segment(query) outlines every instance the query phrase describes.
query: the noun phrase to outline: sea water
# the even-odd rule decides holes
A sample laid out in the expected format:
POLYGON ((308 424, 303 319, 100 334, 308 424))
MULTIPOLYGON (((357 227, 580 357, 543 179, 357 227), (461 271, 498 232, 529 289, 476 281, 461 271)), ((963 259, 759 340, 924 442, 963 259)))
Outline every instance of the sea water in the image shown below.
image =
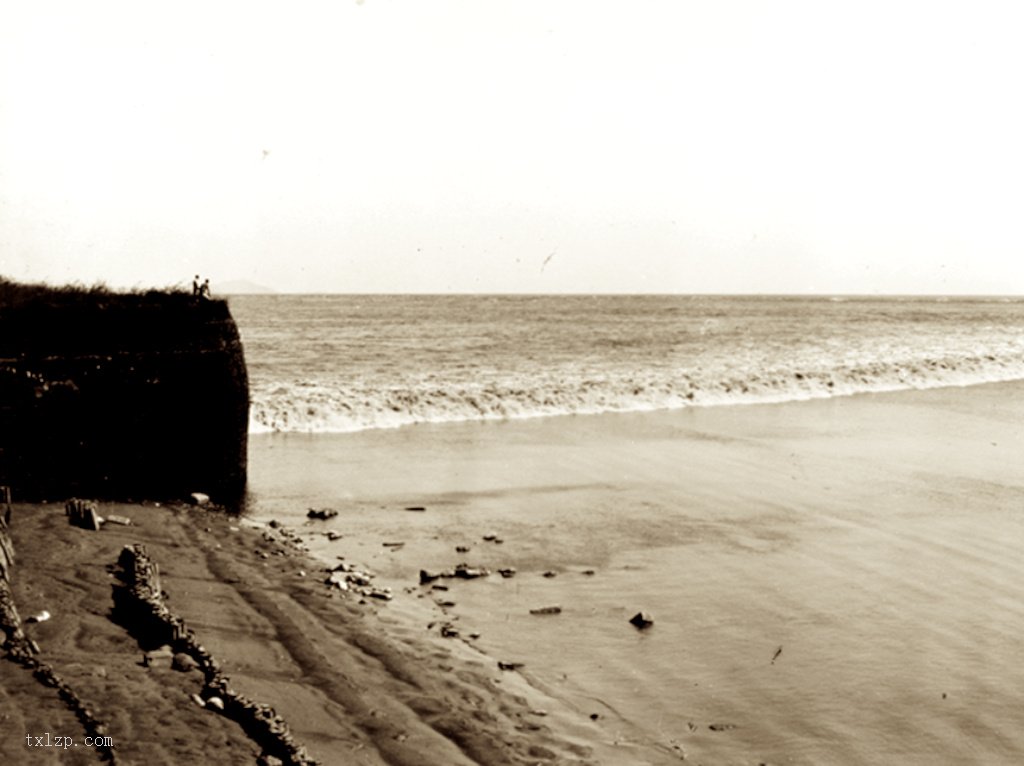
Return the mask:
POLYGON ((340 432, 425 423, 667 409, 706 405, 795 400, 855 393, 1009 380, 1024 377, 1024 299, 805 297, 627 296, 480 296, 274 295, 232 297, 229 304, 240 328, 248 362, 252 395, 251 431, 340 432))
POLYGON ((1014 299, 915 299, 728 297, 253 296, 232 298, 254 386, 250 476, 256 514, 302 525, 307 505, 336 507, 344 552, 399 590, 416 584, 418 569, 452 566, 460 543, 473 565, 517 567, 515 578, 451 583, 452 617, 491 658, 523 662, 529 680, 597 717, 594 736, 640 739, 703 764, 1015 763, 1024 758, 1024 717, 1016 700, 1024 678, 1024 607, 1018 596, 1024 528, 1016 513, 1023 486, 1021 408, 998 389, 973 384, 1024 379, 1024 302, 1014 299), (910 402, 883 395, 860 407, 854 393, 934 388, 910 402), (650 631, 636 631, 627 621, 640 608, 656 618, 650 631), (557 616, 531 616, 531 608, 561 604, 557 616), (974 386, 969 407, 950 386, 974 386), (483 542, 484 532, 498 532, 504 544, 483 542), (428 506, 426 514, 403 511, 411 503, 428 506))

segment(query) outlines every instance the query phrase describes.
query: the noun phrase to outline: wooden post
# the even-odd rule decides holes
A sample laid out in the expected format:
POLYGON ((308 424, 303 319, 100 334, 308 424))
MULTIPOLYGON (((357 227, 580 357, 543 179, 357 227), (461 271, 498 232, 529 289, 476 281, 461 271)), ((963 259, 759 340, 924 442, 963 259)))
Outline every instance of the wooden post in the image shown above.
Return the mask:
POLYGON ((6 486, 0 486, 0 505, 3 509, 2 517, 0 517, 0 580, 9 581, 10 577, 10 572, 15 560, 13 545, 8 532, 11 516, 10 495, 10 488, 6 486))

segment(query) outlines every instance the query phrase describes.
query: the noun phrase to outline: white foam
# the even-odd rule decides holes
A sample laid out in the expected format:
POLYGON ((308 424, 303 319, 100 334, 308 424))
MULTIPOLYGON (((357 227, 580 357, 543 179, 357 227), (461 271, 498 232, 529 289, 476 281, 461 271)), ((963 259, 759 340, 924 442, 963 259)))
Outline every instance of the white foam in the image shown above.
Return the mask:
POLYGON ((1024 379, 1024 351, 996 356, 992 354, 890 361, 871 360, 862 354, 846 363, 802 369, 758 369, 755 365, 711 364, 699 370, 667 369, 636 371, 535 373, 477 383, 455 380, 447 383, 434 379, 387 386, 301 381, 254 386, 249 432, 347 432, 425 423, 496 420, 610 412, 647 411, 688 407, 788 401, 875 392, 955 386, 1024 379))

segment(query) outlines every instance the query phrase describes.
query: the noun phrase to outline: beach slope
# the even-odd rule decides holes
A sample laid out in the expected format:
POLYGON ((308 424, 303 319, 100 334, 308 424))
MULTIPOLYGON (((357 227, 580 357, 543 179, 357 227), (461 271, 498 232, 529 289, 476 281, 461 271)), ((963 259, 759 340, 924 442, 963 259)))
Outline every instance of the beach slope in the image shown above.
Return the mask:
MULTIPOLYGON (((221 665, 235 691, 272 706, 313 758, 324 764, 501 764, 631 762, 637 757, 587 730, 589 719, 528 686, 515 672, 506 672, 459 641, 442 639, 388 618, 384 603, 327 587, 323 564, 305 557, 296 538, 219 513, 192 508, 133 504, 99 505, 101 515, 131 518, 131 526, 107 523, 99 533, 70 526, 61 506, 14 504, 11 528, 18 561, 11 582, 27 635, 39 647, 38 661, 48 663, 103 725, 118 763, 173 764, 207 762, 252 764, 262 751, 238 724, 191 698, 203 688, 199 672, 172 670, 169 659, 145 659, 148 647, 131 624, 115 619, 113 594, 121 585, 116 564, 123 546, 142 543, 158 566, 166 605, 188 625, 221 665), (37 622, 26 619, 45 611, 49 617, 37 622)), ((0 717, 4 721, 0 760, 5 764, 97 763, 100 753, 85 746, 85 730, 55 692, 14 662, 0 662, 0 717), (35 737, 72 737, 70 749, 39 746, 35 737)), ((654 751, 642 762, 670 763, 671 754, 654 751)))

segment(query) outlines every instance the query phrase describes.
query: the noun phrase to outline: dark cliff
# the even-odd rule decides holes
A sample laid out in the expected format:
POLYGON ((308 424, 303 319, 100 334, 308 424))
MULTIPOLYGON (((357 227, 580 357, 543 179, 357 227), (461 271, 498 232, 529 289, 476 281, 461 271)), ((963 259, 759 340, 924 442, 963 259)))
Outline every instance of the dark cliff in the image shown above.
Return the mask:
POLYGON ((12 486, 21 497, 43 499, 81 495, 114 499, 175 498, 199 490, 228 505, 235 505, 244 495, 249 401, 246 367, 237 328, 225 301, 202 299, 183 292, 115 293, 100 289, 57 289, 19 285, 0 280, 0 483, 12 486))

